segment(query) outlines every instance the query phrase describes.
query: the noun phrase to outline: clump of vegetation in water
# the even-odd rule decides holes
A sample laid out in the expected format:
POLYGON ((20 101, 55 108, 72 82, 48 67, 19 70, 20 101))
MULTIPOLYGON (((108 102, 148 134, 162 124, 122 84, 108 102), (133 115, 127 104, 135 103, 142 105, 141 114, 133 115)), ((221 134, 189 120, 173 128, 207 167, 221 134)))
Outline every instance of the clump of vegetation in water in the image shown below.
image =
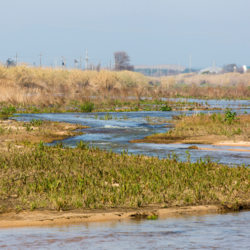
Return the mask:
POLYGON ((166 105, 166 106, 161 107, 161 111, 172 111, 172 108, 170 106, 166 105))
POLYGON ((149 220, 157 220, 158 218, 158 216, 156 215, 149 215, 149 217, 148 215, 146 219, 149 220))

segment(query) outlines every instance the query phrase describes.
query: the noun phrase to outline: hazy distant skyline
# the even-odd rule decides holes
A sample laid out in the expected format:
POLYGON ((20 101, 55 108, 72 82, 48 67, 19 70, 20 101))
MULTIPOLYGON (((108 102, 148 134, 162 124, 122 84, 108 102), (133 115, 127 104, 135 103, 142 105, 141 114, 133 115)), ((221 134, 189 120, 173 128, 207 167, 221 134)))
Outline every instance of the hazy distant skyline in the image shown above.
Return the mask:
POLYGON ((250 58, 248 44, 250 38, 249 23, 250 0, 244 0, 233 1, 229 0, 177 0, 173 1, 161 0, 129 0, 125 1, 117 0, 94 0, 90 1, 80 0, 42 0, 21 0, 1 0, 0 17, 0 32, 1 36, 0 61, 6 61, 10 56, 13 60, 17 51, 19 60, 32 64, 34 62, 39 65, 39 53, 42 52, 42 65, 54 65, 57 60, 57 65, 61 65, 61 56, 65 56, 67 66, 74 67, 74 59, 82 58, 82 67, 84 67, 85 50, 88 49, 90 61, 96 63, 100 60, 103 66, 109 64, 110 60, 114 61, 113 56, 114 51, 126 51, 131 59, 131 64, 137 65, 142 64, 150 65, 157 64, 179 64, 189 67, 189 55, 192 54, 192 68, 198 68, 212 66, 214 60, 219 67, 231 63, 250 65, 250 58))

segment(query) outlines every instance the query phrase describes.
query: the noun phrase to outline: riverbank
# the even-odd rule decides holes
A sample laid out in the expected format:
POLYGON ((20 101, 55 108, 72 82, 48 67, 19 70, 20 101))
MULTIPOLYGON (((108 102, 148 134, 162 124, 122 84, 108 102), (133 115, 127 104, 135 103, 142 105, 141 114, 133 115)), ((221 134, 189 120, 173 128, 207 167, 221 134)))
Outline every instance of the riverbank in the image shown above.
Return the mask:
POLYGON ((13 227, 41 226, 43 226, 78 223, 93 222, 109 221, 114 220, 121 220, 135 218, 146 218, 153 215, 158 217, 175 216, 179 215, 213 213, 223 212, 232 210, 230 206, 206 205, 208 206, 192 206, 184 207, 162 208, 156 206, 143 208, 133 209, 110 209, 110 211, 96 210, 81 211, 77 210, 68 212, 44 211, 22 212, 18 213, 14 212, 2 214, 0 214, 0 228, 13 227))
POLYGON ((0 120, 0 150, 10 150, 11 147, 16 148, 26 146, 31 146, 40 142, 45 143, 50 143, 54 141, 61 140, 71 137, 71 136, 82 135, 83 133, 81 130, 88 127, 77 124, 73 124, 61 122, 54 122, 50 121, 33 119, 29 122, 20 122, 13 119, 8 119, 4 120, 0 120))

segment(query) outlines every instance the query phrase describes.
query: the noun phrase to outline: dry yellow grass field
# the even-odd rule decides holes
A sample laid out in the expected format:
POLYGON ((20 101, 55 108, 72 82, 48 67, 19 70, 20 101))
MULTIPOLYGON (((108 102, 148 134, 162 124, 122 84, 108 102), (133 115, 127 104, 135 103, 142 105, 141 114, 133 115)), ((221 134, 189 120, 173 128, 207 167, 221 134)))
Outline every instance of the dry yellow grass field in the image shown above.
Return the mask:
POLYGON ((48 106, 58 104, 63 105, 67 105, 70 100, 76 100, 82 103, 86 101, 91 101, 96 103, 107 102, 111 102, 115 99, 119 99, 125 101, 127 97, 132 96, 136 97, 137 102, 142 96, 157 99, 161 97, 177 97, 214 98, 250 98, 250 74, 231 73, 220 75, 198 75, 193 73, 189 74, 182 74, 178 76, 173 76, 157 78, 150 78, 136 72, 126 71, 114 72, 116 71, 84 71, 76 69, 72 70, 44 68, 33 68, 23 65, 15 67, 7 68, 0 64, 0 103, 16 105, 16 104, 48 106), (98 97, 93 100, 92 96, 98 97))
POLYGON ((64 101, 61 99, 77 99, 80 95, 85 98, 98 93, 105 96, 111 94, 114 90, 116 95, 118 90, 129 88, 145 87, 149 85, 149 79, 141 74, 139 73, 127 71, 116 72, 110 71, 93 71, 71 70, 44 68, 31 68, 23 65, 17 67, 7 68, 3 66, 0 66, 0 87, 1 91, 0 98, 0 102, 5 102, 14 104, 16 103, 31 104, 39 102, 44 102, 48 104, 64 101))

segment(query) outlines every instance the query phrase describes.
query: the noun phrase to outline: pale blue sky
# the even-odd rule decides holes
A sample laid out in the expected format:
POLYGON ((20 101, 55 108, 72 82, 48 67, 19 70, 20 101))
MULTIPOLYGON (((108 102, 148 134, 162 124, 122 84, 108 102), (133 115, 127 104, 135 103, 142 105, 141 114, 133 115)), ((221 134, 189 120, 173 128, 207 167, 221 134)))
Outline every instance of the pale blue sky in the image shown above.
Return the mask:
POLYGON ((85 49, 88 49, 90 61, 97 63, 99 58, 104 66, 113 60, 113 52, 120 50, 127 51, 131 58, 131 63, 136 65, 141 64, 176 64, 180 61, 181 65, 189 66, 189 55, 192 54, 192 66, 198 68, 211 66, 214 60, 219 67, 229 63, 250 65, 250 55, 249 46, 250 34, 249 21, 250 0, 244 0, 176 0, 172 1, 164 0, 86 0, 0 0, 0 61, 5 61, 9 57, 13 58, 17 51, 20 61, 39 64, 38 54, 42 52, 42 63, 47 65, 54 64, 56 58, 58 66, 61 62, 60 56, 65 55, 67 66, 74 66, 74 58, 85 57, 85 49))

